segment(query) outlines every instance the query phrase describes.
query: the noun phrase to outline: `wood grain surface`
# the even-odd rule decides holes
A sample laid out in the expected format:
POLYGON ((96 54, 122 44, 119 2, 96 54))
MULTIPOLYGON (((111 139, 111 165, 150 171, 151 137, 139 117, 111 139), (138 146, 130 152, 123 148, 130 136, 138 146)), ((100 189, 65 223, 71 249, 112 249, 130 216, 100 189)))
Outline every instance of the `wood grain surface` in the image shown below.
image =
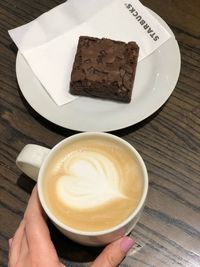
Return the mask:
MULTIPOLYGON (((181 53, 182 63, 179 80, 173 93, 165 105, 148 119, 134 126, 113 133, 130 142, 142 155, 149 171, 150 185, 146 206, 142 216, 132 234, 136 241, 136 245, 133 251, 124 260, 120 266, 127 267, 162 267, 166 266, 183 267, 200 267, 200 165, 199 161, 200 153, 200 35, 200 0, 145 0, 141 2, 153 10, 167 22, 173 31, 178 41, 181 53)), ((0 266, 7 266, 8 256, 8 239, 13 236, 22 217, 34 183, 19 171, 15 164, 16 157, 26 143, 35 143, 51 147, 64 138, 73 134, 75 132, 60 128, 48 122, 33 111, 22 96, 18 87, 15 70, 16 51, 8 34, 8 30, 24 24, 37 17, 44 12, 63 2, 59 0, 0 0, 0 7, 0 266)), ((81 246, 65 238, 50 224, 52 238, 60 257, 69 267, 82 266, 88 266, 101 250, 99 249, 81 246)))

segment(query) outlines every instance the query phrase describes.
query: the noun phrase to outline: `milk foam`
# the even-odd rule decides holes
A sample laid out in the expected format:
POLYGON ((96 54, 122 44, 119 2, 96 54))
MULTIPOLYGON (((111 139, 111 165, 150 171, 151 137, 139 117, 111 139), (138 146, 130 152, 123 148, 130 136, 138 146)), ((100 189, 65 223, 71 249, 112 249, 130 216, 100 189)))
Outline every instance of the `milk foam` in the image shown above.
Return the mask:
POLYGON ((64 170, 59 178, 57 182, 57 193, 61 201, 65 204, 74 208, 84 209, 85 208, 92 208, 104 204, 109 201, 118 198, 122 198, 126 197, 120 191, 120 179, 119 174, 115 165, 110 159, 103 155, 97 152, 85 151, 76 151, 68 155, 63 162, 62 169, 64 170))

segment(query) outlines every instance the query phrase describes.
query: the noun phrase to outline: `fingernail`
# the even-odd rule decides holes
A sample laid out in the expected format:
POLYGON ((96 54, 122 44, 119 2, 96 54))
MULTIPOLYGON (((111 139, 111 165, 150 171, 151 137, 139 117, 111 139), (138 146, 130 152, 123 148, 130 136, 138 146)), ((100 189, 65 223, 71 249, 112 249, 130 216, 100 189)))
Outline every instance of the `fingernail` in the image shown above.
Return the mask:
POLYGON ((9 246, 10 248, 13 240, 13 238, 11 238, 8 240, 9 246))
POLYGON ((134 241, 134 240, 129 237, 124 237, 121 242, 120 247, 121 245, 121 249, 125 254, 128 253, 128 252, 133 246, 135 242, 134 241))

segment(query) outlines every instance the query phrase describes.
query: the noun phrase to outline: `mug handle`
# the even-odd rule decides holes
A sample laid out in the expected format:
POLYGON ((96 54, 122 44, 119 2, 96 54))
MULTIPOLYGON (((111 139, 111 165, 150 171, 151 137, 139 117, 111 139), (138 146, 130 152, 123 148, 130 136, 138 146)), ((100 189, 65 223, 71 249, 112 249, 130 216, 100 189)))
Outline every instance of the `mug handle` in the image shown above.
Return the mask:
POLYGON ((50 149, 43 147, 39 145, 32 144, 28 144, 22 149, 16 160, 16 164, 20 170, 35 181, 37 181, 38 176, 40 168, 44 160, 49 153, 50 151, 50 149))

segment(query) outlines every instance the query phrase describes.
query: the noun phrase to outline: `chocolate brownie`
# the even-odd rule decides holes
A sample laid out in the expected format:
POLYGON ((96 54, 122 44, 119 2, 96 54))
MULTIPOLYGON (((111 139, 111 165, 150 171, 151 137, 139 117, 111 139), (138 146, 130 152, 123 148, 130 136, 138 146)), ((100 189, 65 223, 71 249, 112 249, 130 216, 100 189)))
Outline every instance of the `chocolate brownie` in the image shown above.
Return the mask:
POLYGON ((80 36, 78 46, 75 58, 71 75, 70 90, 71 94, 78 95, 121 101, 122 102, 130 102, 131 98, 137 63, 139 48, 135 42, 131 42, 127 43, 104 38, 100 39, 94 37, 80 36))

